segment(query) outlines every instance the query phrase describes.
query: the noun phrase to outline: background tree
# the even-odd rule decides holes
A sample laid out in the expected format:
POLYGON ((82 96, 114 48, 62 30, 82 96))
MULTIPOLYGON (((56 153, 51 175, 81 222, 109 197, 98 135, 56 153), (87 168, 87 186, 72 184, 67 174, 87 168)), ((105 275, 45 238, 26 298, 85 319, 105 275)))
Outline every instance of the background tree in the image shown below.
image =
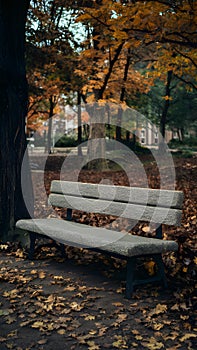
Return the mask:
MULTIPOLYGON (((1 189, 0 198, 0 239, 3 240, 13 239, 15 221, 22 217, 28 217, 29 215, 24 202, 21 186, 21 166, 26 148, 25 127, 25 120, 27 112, 27 83, 26 79, 24 54, 25 46, 25 26, 27 11, 29 5, 29 1, 20 0, 16 1, 6 0, 8 1, 0 1, 0 81, 0 94, 1 98, 0 117, 0 185, 1 189)), ((26 169, 26 186, 29 191, 29 196, 32 196, 31 187, 30 174, 28 169, 26 169)))
POLYGON ((75 57, 74 46, 76 49, 76 43, 74 39, 74 34, 71 35, 72 25, 73 21, 70 8, 66 1, 57 1, 41 0, 32 3, 29 13, 29 17, 27 29, 27 50, 28 78, 30 95, 34 102, 30 107, 28 118, 28 122, 32 116, 32 107, 36 107, 37 111, 41 112, 45 119, 48 119, 48 126, 46 150, 49 154, 51 151, 51 140, 52 118, 55 113, 55 107, 62 94, 65 98, 73 88, 76 89, 76 81, 73 74, 75 57), (42 109, 45 105, 45 111, 42 109))
MULTIPOLYGON (((132 73, 133 81, 135 81, 136 70, 138 75, 138 81, 130 95, 137 95, 140 83, 139 76, 142 71, 138 66, 140 61, 146 63, 147 69, 144 75, 144 82, 147 82, 147 74, 154 79, 149 79, 149 86, 153 85, 153 80, 159 79, 164 80, 168 77, 166 81, 166 91, 164 94, 164 103, 161 121, 161 128, 163 135, 165 132, 165 126, 170 103, 170 84, 171 76, 175 76, 196 90, 196 57, 197 37, 195 28, 197 20, 197 6, 196 2, 186 0, 180 1, 150 1, 146 2, 142 1, 123 1, 119 2, 102 0, 99 4, 84 6, 81 7, 79 13, 79 20, 88 24, 91 28, 99 27, 98 33, 95 37, 90 35, 89 39, 96 42, 100 52, 89 44, 81 53, 80 58, 80 62, 83 66, 83 76, 87 78, 87 83, 84 89, 89 94, 91 99, 95 99, 93 91, 97 88, 97 97, 100 90, 100 98, 114 98, 117 102, 122 100, 121 83, 120 74, 117 74, 117 66, 120 73, 125 65, 121 64, 121 56, 124 51, 130 50, 129 69, 132 73), (122 45, 121 51, 109 75, 110 60, 112 57, 113 48, 118 47, 122 45), (95 56, 96 68, 87 62, 93 60, 95 56), (106 85, 103 84, 106 77, 108 77, 106 85), (119 90, 119 98, 116 97, 119 90), (85 68, 86 62, 89 67, 85 68)), ((129 88, 133 85, 127 83, 128 76, 122 73, 122 77, 126 78, 124 82, 124 92, 125 98, 130 99, 129 94, 129 88)), ((89 30, 90 34, 94 34, 94 30, 89 30)))

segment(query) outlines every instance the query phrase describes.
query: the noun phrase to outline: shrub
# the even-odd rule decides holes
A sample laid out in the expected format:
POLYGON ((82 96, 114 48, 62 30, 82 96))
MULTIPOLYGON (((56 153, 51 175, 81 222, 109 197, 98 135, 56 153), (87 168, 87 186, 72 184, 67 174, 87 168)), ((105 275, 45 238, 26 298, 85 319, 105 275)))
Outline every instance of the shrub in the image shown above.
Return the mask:
POLYGON ((78 144, 78 142, 76 138, 77 137, 64 135, 58 139, 55 143, 55 147, 76 147, 78 144))

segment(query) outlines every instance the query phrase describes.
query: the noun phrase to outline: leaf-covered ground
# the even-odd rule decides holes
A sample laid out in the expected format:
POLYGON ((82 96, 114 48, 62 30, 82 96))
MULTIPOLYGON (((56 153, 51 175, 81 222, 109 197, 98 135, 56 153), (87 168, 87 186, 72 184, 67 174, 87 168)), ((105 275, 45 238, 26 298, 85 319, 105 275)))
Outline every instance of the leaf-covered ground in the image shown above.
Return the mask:
MULTIPOLYGON (((26 257, 26 251, 16 244, 0 244, 0 323, 0 349, 60 349, 91 349, 166 349, 171 350, 196 349, 197 327, 195 320, 196 298, 195 287, 197 259, 196 254, 196 239, 197 195, 196 191, 197 175, 197 158, 184 159, 174 158, 177 180, 177 189, 183 190, 185 195, 182 226, 178 228, 172 228, 164 227, 164 234, 166 238, 173 238, 179 242, 179 251, 177 255, 167 254, 164 259, 168 283, 168 290, 163 290, 157 285, 150 285, 137 288, 131 300, 124 299, 125 281, 124 277, 125 269, 125 262, 98 254, 75 248, 66 248, 69 259, 63 260, 56 248, 46 246, 43 241, 37 251, 36 260, 30 262, 26 257)), ((51 179, 60 177, 58 169, 64 158, 51 156, 46 169, 45 184, 48 192, 51 179)), ((82 213, 75 213, 75 219, 94 225, 113 225, 113 218, 82 213)), ((57 215, 46 207, 46 198, 41 195, 42 186, 36 188, 36 214, 41 217, 57 215)), ((150 187, 157 187, 159 181, 154 162, 147 158, 143 160, 149 182, 150 187)), ((108 171, 102 175, 117 184, 124 185, 128 183, 125 173, 118 171, 108 171)), ((93 171, 84 170, 80 174, 80 180, 90 182, 101 182, 101 175, 93 171)), ((145 223, 136 226, 133 231, 135 235, 142 231, 144 235, 149 235, 149 227, 145 223)), ((119 223, 119 229, 128 229, 129 223, 124 220, 119 223)), ((39 181, 40 173, 34 172, 33 179, 39 181)), ((151 272, 149 263, 139 262, 151 272)), ((64 217, 65 213, 62 209, 57 213, 64 217)), ((67 174, 66 178, 72 179, 71 174, 67 174)), ((33 159, 38 164, 40 159, 33 159)))

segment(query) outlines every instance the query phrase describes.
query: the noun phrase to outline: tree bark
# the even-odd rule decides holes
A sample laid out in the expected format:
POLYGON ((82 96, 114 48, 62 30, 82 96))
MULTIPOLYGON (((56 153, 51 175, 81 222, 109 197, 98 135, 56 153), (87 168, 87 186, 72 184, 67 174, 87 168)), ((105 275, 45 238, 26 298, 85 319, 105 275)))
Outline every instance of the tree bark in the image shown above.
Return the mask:
MULTIPOLYGON (((27 146, 25 132, 25 120, 27 112, 28 92, 25 69, 24 46, 25 48, 25 26, 27 11, 29 5, 29 1, 21 0, 1 0, 0 3, 0 186, 1 190, 0 195, 0 241, 14 240, 14 230, 15 222, 20 218, 31 217, 25 205, 21 183, 21 168, 27 146)), ((24 196, 32 197, 32 204, 33 206, 33 199, 30 172, 27 164, 23 177, 27 191, 24 196)))
MULTIPOLYGON (((106 125, 107 125, 106 114, 105 108, 101 107, 101 109, 98 104, 98 101, 103 99, 104 93, 106 89, 113 70, 113 68, 118 59, 124 44, 125 43, 121 43, 117 48, 114 54, 114 56, 109 63, 109 67, 108 71, 105 76, 102 87, 98 89, 94 89, 95 103, 95 108, 93 108, 93 113, 91 112, 89 113, 91 117, 90 130, 88 146, 88 153, 90 158, 95 160, 93 166, 99 170, 104 170, 108 167, 106 157, 105 147, 106 125)), ((88 168, 91 169, 91 164, 90 162, 88 168)), ((94 47, 99 50, 96 44, 94 47)))
POLYGON ((170 104, 170 94, 171 90, 170 87, 172 79, 173 73, 172 71, 168 71, 167 76, 167 80, 165 89, 165 93, 166 99, 164 105, 164 107, 162 113, 160 124, 160 130, 161 134, 165 139, 165 131, 167 119, 167 115, 170 104))
MULTIPOLYGON (((120 98, 120 102, 123 102, 125 98, 125 94, 126 92, 125 83, 126 85, 129 70, 131 55, 130 47, 128 50, 126 63, 124 68, 123 85, 121 91, 120 98)), ((121 107, 118 112, 118 125, 116 127, 116 139, 117 141, 121 141, 121 131, 122 113, 123 111, 121 107)))
POLYGON ((107 123, 106 115, 107 117, 105 106, 99 106, 99 104, 94 102, 93 106, 86 106, 87 109, 91 117, 90 131, 88 143, 88 169, 91 170, 92 168, 101 171, 106 170, 107 166, 105 147, 105 126, 107 123))
POLYGON ((53 98, 53 96, 50 96, 49 101, 50 105, 49 112, 48 127, 47 138, 46 150, 45 151, 49 154, 51 154, 52 140, 52 120, 54 113, 54 108, 55 104, 53 98))
POLYGON ((81 144, 82 142, 82 128, 81 111, 81 95, 79 91, 78 92, 78 114, 77 112, 78 116, 78 156, 82 156, 83 155, 82 150, 81 144))

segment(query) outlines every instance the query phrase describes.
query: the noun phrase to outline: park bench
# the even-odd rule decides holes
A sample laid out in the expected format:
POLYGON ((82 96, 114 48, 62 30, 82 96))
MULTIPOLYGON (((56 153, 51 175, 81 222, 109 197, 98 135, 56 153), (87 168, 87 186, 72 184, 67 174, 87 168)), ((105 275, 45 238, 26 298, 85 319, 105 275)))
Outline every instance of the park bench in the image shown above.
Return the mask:
POLYGON ((182 213, 183 193, 178 191, 121 186, 106 185, 54 180, 51 184, 49 199, 49 203, 54 207, 67 208, 67 220, 56 218, 29 219, 19 220, 16 224, 17 228, 30 232, 30 244, 29 257, 33 258, 36 239, 40 237, 47 237, 58 243, 63 250, 66 245, 85 248, 125 259, 127 262, 126 285, 126 297, 130 298, 132 294, 134 286, 139 284, 159 281, 166 287, 166 280, 162 258, 162 253, 177 251, 178 245, 175 241, 162 239, 162 224, 169 225, 180 226, 182 213), (156 233, 155 237, 145 237, 131 234, 128 232, 121 232, 101 227, 96 227, 80 223, 72 220, 73 209, 85 212, 103 214, 121 218, 127 218, 137 223, 139 221, 155 223, 156 227, 156 233), (157 274, 144 279, 137 279, 135 275, 136 263, 137 258, 148 256, 155 260, 157 267, 157 274))

